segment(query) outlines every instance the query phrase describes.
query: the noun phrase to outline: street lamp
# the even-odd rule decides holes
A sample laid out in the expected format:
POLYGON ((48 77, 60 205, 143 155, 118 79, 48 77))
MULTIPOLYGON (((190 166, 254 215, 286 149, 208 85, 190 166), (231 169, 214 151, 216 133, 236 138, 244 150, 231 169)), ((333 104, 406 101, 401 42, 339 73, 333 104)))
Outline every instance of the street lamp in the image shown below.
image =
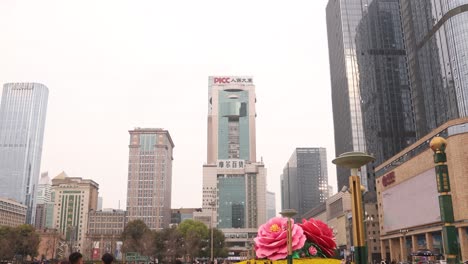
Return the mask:
POLYGON ((367 262, 365 241, 364 236, 363 211, 360 178, 358 175, 358 169, 371 161, 375 160, 375 158, 363 152, 348 152, 342 154, 332 161, 336 165, 350 169, 351 169, 351 175, 349 178, 352 200, 352 212, 353 234, 353 239, 355 262, 358 264, 364 264, 367 262))
POLYGON ((287 262, 288 264, 292 264, 292 228, 291 217, 292 217, 297 214, 297 211, 293 209, 286 209, 279 213, 284 217, 286 217, 288 218, 287 225, 287 247, 288 251, 287 262))
POLYGON ((403 238, 403 243, 402 250, 403 248, 402 253, 404 259, 405 257, 405 262, 406 262, 408 257, 407 257, 408 255, 406 251, 407 251, 407 249, 406 234, 410 231, 407 229, 401 229, 400 228, 399 233, 402 234, 403 238))

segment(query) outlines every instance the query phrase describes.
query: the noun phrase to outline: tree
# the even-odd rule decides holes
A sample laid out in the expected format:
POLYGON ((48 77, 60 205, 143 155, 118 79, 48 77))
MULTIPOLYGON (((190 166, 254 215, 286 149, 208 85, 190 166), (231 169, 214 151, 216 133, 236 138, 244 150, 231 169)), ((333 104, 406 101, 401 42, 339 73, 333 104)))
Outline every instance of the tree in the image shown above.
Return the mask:
POLYGON ((207 243, 207 236, 209 233, 208 229, 205 224, 201 222, 192 220, 190 219, 184 220, 179 226, 178 228, 184 239, 185 252, 189 257, 191 261, 195 257, 199 257, 201 252, 200 252, 202 248, 206 247, 207 243))
MULTIPOLYGON (((225 237, 224 233, 220 230, 214 227, 213 232, 213 254, 214 258, 221 257, 227 257, 228 255, 228 250, 225 246, 225 237)), ((202 248, 200 252, 200 256, 209 258, 211 255, 211 231, 210 229, 208 235, 203 239, 208 242, 207 243, 205 247, 202 248)))
POLYGON ((16 255, 22 256, 23 258, 29 256, 32 258, 36 257, 38 254, 38 249, 40 241, 40 237, 36 232, 34 227, 30 225, 25 224, 17 227, 14 230, 16 236, 15 245, 15 251, 16 255))
POLYGON ((122 248, 124 252, 137 252, 141 255, 148 254, 151 250, 153 243, 153 234, 150 230, 142 220, 132 220, 126 225, 122 234, 123 246, 122 248))
POLYGON ((15 245, 14 241, 16 240, 14 231, 12 228, 5 226, 0 226, 0 261, 5 260, 11 260, 14 258, 15 252, 15 245))
POLYGON ((158 259, 163 260, 170 263, 174 263, 177 257, 183 256, 184 252, 183 242, 184 240, 182 235, 176 227, 172 227, 170 228, 166 228, 160 231, 156 232, 155 237, 155 243, 154 252, 158 259))

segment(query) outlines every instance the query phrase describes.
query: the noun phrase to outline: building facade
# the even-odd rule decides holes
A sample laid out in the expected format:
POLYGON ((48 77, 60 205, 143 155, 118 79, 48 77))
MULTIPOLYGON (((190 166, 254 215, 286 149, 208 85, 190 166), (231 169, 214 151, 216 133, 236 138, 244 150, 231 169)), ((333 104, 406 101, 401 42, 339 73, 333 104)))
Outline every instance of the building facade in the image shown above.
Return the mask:
POLYGON ((377 178, 377 189, 379 208, 378 214, 380 226, 380 240, 382 251, 382 258, 400 261, 411 260, 411 253, 421 249, 429 249, 436 255, 444 253, 443 244, 441 215, 439 208, 439 202, 433 152, 429 147, 430 140, 437 135, 447 139, 446 153, 455 222, 458 233, 459 254, 458 258, 463 261, 468 259, 468 194, 466 190, 468 186, 467 176, 468 168, 468 154, 466 150, 468 143, 468 117, 449 121, 411 145, 376 168, 377 178))
POLYGON ((31 224, 35 223, 36 192, 39 177, 43 138, 48 97, 48 88, 42 84, 36 83, 6 83, 3 88, 2 100, 0 107, 0 183, 0 197, 4 197, 12 199, 21 203, 28 207, 26 221, 31 224))
MULTIPOLYGON (((355 42, 357 27, 368 5, 373 0, 329 0, 326 9, 327 28, 331 82, 333 114, 335 145, 335 152, 336 156, 346 152, 355 151, 365 152, 366 150, 364 131, 361 109, 358 65, 355 42)), ((337 167, 337 175, 338 191, 344 186, 349 186, 349 170, 341 167, 337 167)), ((373 189, 373 186, 368 186, 366 166, 361 168, 361 183, 369 189, 373 189)))
POLYGON ((267 220, 272 218, 276 216, 276 196, 274 192, 268 191, 267 192, 267 198, 266 202, 267 208, 267 220))
MULTIPOLYGON (((365 135, 367 152, 375 157, 374 165, 378 165, 402 150, 409 145, 416 141, 413 110, 412 111, 410 85, 407 70, 407 63, 400 17, 399 0, 374 0, 368 7, 357 27, 356 40, 356 50, 359 73, 359 83, 361 99, 361 108, 363 116, 363 124, 365 135)), ((376 181, 370 168, 368 182, 376 181)))
POLYGON ((256 125, 255 120, 256 116, 255 105, 256 101, 255 88, 252 77, 244 76, 209 76, 207 162, 203 167, 203 210, 201 214, 211 218, 212 225, 225 231, 235 229, 239 236, 234 239, 227 238, 226 242, 232 253, 232 257, 238 257, 241 251, 246 251, 249 247, 249 230, 255 230, 267 220, 266 203, 267 192, 266 187, 266 169, 263 163, 256 160, 256 125))
POLYGON ((326 148, 296 148, 283 170, 281 187, 282 185, 282 210, 287 209, 293 209, 297 210, 296 221, 300 221, 303 214, 322 203, 328 198, 328 179, 326 153, 326 148))
POLYGON ((177 225, 184 221, 185 220, 189 219, 193 220, 194 218, 194 214, 197 212, 202 212, 202 209, 200 208, 180 208, 178 209, 171 209, 171 224, 173 224, 177 225))
POLYGON ((80 251, 85 252, 86 244, 86 236, 88 224, 89 213, 97 209, 98 190, 99 186, 96 182, 88 179, 83 179, 79 177, 69 177, 63 172, 52 179, 52 185, 51 200, 54 204, 54 212, 53 216, 54 222, 54 228, 64 236, 68 244, 69 251, 80 251))
POLYGON ((54 204, 51 200, 51 181, 49 176, 47 172, 41 174, 41 177, 37 189, 37 200, 35 222, 35 228, 39 230, 46 228, 53 228, 53 214, 54 204))
POLYGON ((153 230, 165 228, 169 226, 171 219, 171 202, 172 170, 173 152, 174 144, 167 130, 156 128, 136 128, 129 131, 130 135, 128 175, 127 198, 127 215, 128 221, 139 219, 145 222, 148 227, 153 230))
POLYGON ((466 62, 468 54, 468 37, 466 33, 468 29, 468 0, 449 1, 429 0, 401 0, 401 10, 402 22, 408 58, 408 68, 412 89, 412 97, 415 115, 416 130, 418 138, 422 137, 451 119, 468 116, 468 67, 466 62))
POLYGON ((26 223, 26 218, 27 208, 26 206, 15 201, 10 199, 0 197, 0 226, 4 226, 15 227, 26 223))
POLYGON ((126 212, 122 210, 110 209, 105 209, 101 211, 90 211, 89 216, 87 234, 88 245, 92 245, 90 259, 100 259, 104 253, 112 253, 116 258, 118 260, 122 259, 122 242, 121 238, 125 225, 126 212))

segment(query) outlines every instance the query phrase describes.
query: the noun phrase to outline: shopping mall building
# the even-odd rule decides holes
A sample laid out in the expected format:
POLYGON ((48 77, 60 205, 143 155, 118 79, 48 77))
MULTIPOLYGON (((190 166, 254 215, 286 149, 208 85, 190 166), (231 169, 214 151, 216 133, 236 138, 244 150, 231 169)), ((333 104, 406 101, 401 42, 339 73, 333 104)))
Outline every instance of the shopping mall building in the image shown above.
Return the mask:
POLYGON ((379 215, 381 254, 383 259, 399 261, 411 260, 411 253, 427 248, 437 255, 444 252, 441 232, 442 226, 439 204, 433 152, 429 146, 430 140, 436 136, 444 137, 447 141, 446 151, 450 185, 453 202, 453 209, 457 231, 459 248, 458 256, 460 260, 468 260, 468 118, 461 118, 446 123, 382 164, 375 168, 379 215))

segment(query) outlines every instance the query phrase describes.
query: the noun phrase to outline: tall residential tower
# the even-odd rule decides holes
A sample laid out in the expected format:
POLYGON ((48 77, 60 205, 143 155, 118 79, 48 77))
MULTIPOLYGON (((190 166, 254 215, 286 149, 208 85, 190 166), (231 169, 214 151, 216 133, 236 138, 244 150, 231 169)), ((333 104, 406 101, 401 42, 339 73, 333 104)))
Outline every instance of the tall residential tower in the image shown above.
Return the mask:
POLYGON ((39 178, 43 138, 48 98, 48 88, 42 84, 36 83, 8 83, 4 85, 2 99, 0 109, 0 197, 12 199, 28 207, 27 211, 26 222, 31 224, 35 223, 36 200, 35 198, 37 186, 39 178))
POLYGON ((173 152, 174 144, 170 136, 168 131, 158 128, 137 128, 129 131, 130 135, 128 175, 127 198, 127 221, 139 219, 143 220, 149 228, 154 230, 169 227, 171 219, 171 193, 173 152))

